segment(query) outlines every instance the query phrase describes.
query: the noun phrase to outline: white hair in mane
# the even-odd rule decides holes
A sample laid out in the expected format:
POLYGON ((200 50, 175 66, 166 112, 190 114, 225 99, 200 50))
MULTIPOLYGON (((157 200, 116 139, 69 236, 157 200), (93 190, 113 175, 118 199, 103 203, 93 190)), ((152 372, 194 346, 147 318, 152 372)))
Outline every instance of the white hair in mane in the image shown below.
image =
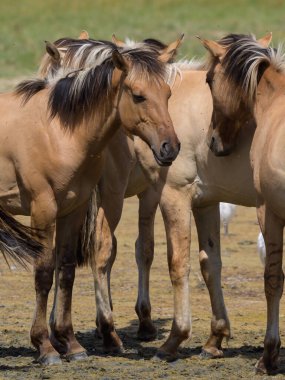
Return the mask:
POLYGON ((222 65, 225 71, 225 75, 232 81, 242 89, 247 97, 248 101, 252 103, 255 97, 260 71, 267 66, 272 65, 278 72, 285 73, 285 55, 283 45, 279 44, 277 49, 270 47, 266 48, 261 46, 253 36, 237 36, 233 35, 233 42, 226 47, 226 53, 222 61, 222 65))

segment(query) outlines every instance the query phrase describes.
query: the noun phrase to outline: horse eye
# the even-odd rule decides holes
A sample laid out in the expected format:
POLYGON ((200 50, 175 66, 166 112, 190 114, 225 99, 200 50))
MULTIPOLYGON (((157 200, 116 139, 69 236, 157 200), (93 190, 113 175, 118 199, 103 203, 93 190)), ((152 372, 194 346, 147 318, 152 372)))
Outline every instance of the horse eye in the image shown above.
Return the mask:
POLYGON ((147 99, 143 96, 142 95, 138 95, 132 94, 133 99, 134 103, 141 103, 145 101, 147 99))

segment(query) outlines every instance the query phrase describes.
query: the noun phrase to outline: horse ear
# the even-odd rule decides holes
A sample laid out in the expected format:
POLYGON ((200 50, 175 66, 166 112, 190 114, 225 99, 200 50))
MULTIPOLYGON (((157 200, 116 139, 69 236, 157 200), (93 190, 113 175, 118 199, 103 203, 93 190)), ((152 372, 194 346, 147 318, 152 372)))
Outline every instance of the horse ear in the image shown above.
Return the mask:
POLYGON ((116 39, 118 38, 114 35, 116 34, 112 34, 112 42, 118 47, 123 47, 125 46, 125 42, 121 41, 123 40, 116 39))
POLYGON ((87 39, 89 39, 89 34, 86 30, 82 30, 78 38, 78 39, 82 40, 87 39))
POLYGON ((114 64, 116 68, 125 73, 127 73, 129 69, 129 64, 125 57, 120 53, 119 52, 118 50, 114 50, 112 54, 112 59, 114 64))
POLYGON ((167 63, 171 61, 175 55, 177 51, 183 40, 184 36, 184 34, 180 34, 182 35, 175 41, 171 43, 164 49, 162 51, 159 57, 157 58, 162 62, 167 63))
POLYGON ((56 46, 48 41, 45 41, 46 46, 46 50, 47 52, 50 56, 55 62, 59 62, 60 60, 60 55, 59 51, 56 46))
POLYGON ((203 39, 198 36, 196 36, 201 42, 206 49, 215 57, 219 58, 219 59, 224 56, 226 52, 226 48, 221 45, 218 43, 212 40, 203 39))
POLYGON ((272 40, 272 32, 267 33, 264 37, 263 37, 257 40, 257 41, 262 47, 267 48, 268 48, 272 40))

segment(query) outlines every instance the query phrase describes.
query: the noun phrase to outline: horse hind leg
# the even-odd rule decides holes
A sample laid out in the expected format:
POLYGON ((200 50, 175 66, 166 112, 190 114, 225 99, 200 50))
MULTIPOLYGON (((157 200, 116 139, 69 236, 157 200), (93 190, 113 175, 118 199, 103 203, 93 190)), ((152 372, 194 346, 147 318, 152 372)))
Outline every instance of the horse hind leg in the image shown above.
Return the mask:
POLYGON ((224 338, 230 339, 230 324, 225 306, 221 283, 221 273, 222 267, 220 247, 220 227, 219 204, 211 206, 202 208, 193 208, 193 213, 195 220, 198 235, 199 245, 199 258, 201 271, 210 296, 212 310, 211 333, 206 343, 203 347, 201 355, 204 357, 215 358, 223 357, 223 352, 221 346, 224 338))
POLYGON ((96 322, 99 334, 102 336, 103 340, 104 351, 109 352, 123 352, 123 344, 115 329, 113 318, 110 284, 111 269, 116 256, 116 247, 114 235, 114 231, 121 217, 123 202, 123 192, 112 197, 111 203, 107 194, 104 190, 101 194, 101 204, 98 211, 96 222, 96 247, 92 263, 92 270, 94 278, 96 305, 97 309, 96 318, 96 322))
POLYGON ((154 253, 154 223, 155 215, 159 201, 157 194, 151 187, 139 196, 139 230, 138 237, 136 241, 136 261, 139 273, 138 284, 138 295, 135 309, 139 319, 139 326, 137 335, 140 340, 147 341, 155 339, 157 335, 157 330, 151 319, 151 306, 149 294, 149 281, 150 269, 153 261, 154 253))
POLYGON ((280 300, 282 296, 284 283, 284 274, 282 269, 283 243, 283 235, 284 221, 279 219, 269 208, 264 205, 258 208, 257 212, 260 225, 264 237, 266 248, 266 254, 264 278, 265 286, 265 292, 267 304, 267 326, 264 344, 264 353, 256 365, 256 372, 262 374, 266 373, 270 374, 274 374, 278 367, 279 350, 281 345, 279 329, 279 316, 280 300))

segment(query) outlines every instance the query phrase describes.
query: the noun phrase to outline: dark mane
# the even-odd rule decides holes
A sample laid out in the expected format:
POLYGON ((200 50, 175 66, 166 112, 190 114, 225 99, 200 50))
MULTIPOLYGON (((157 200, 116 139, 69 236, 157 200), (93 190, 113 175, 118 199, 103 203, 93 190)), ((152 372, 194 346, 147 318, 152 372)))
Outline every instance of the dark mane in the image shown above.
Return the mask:
POLYGON ((17 85, 15 89, 15 93, 16 95, 23 96, 23 104, 27 103, 30 99, 32 97, 37 93, 47 87, 47 83, 46 79, 36 78, 34 79, 24 80, 17 85))
POLYGON ((118 49, 125 58, 131 62, 131 71, 127 74, 130 80, 140 77, 145 77, 145 80, 163 78, 165 73, 165 65, 158 60, 158 53, 153 50, 140 47, 128 47, 119 49, 112 43, 102 41, 76 40, 71 42, 71 46, 68 46, 66 41, 62 41, 61 46, 67 46, 65 66, 69 66, 82 67, 84 68, 72 72, 57 81, 51 91, 49 101, 49 106, 52 117, 58 116, 62 124, 67 127, 73 128, 84 120, 90 118, 99 106, 103 104, 108 98, 114 66, 112 58, 112 53, 118 49), (91 60, 94 66, 89 67, 91 60))
MULTIPOLYGON (((159 40, 151 38, 143 40, 143 44, 144 43, 153 48, 159 53, 161 54, 163 50, 167 48, 167 45, 162 42, 159 40)), ((171 63, 175 62, 176 54, 177 53, 175 53, 172 58, 169 62, 170 63, 171 63)))
POLYGON ((255 41, 256 41, 256 39, 254 35, 250 34, 251 35, 241 34, 233 34, 231 33, 219 40, 218 43, 226 47, 227 46, 228 46, 245 38, 250 38, 255 41))
POLYGON ((113 62, 109 59, 101 65, 91 69, 89 69, 87 73, 80 72, 75 72, 65 77, 58 80, 51 91, 48 104, 52 118, 58 116, 62 124, 66 127, 73 128, 85 119, 91 116, 96 108, 106 99, 110 85, 113 69, 113 62), (83 73, 84 75, 79 91, 76 90, 78 77, 83 73))
POLYGON ((252 35, 240 35, 230 34, 218 42, 226 47, 226 53, 221 63, 222 67, 223 67, 226 78, 236 86, 237 90, 241 91, 250 104, 255 98, 257 84, 265 69, 272 63, 274 58, 276 58, 276 50, 270 47, 269 48, 265 48, 260 45, 252 35))
POLYGON ((144 43, 148 45, 153 47, 154 49, 162 51, 160 50, 162 50, 166 48, 168 46, 159 40, 151 38, 147 38, 149 39, 144 39, 143 42, 144 43))

